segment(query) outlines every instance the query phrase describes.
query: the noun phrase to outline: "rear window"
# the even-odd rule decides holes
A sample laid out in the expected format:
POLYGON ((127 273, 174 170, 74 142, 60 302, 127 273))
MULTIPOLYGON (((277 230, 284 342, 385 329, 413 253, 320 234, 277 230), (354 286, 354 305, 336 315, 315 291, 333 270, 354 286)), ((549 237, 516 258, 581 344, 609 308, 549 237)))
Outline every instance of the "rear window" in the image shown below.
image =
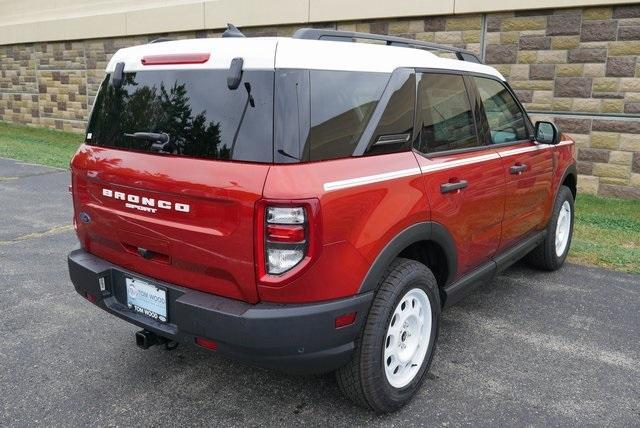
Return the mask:
POLYGON ((234 90, 227 89, 228 70, 157 70, 125 73, 122 86, 116 89, 110 82, 110 76, 105 77, 97 97, 87 131, 87 143, 99 146, 170 155, 201 158, 269 162, 273 161, 273 101, 274 71, 244 70, 241 86, 234 90), (158 152, 159 144, 146 138, 134 137, 135 133, 167 134, 169 143, 162 145, 163 150, 158 152))

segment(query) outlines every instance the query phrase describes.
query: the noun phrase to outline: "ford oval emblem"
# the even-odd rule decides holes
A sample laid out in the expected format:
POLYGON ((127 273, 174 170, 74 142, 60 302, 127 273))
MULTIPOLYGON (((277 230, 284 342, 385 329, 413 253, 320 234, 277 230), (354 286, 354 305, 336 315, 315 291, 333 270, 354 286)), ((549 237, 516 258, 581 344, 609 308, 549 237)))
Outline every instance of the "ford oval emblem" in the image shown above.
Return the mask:
POLYGON ((79 219, 84 223, 90 223, 91 221, 91 219, 89 215, 85 212, 80 212, 79 215, 79 219))

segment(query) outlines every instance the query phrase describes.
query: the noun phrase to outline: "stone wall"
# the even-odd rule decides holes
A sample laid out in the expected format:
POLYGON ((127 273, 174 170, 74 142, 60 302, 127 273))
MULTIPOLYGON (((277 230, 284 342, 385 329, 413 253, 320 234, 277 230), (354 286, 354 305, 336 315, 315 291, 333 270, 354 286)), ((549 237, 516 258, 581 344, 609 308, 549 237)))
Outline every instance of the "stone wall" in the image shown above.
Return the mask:
POLYGON ((546 111, 580 114, 575 116, 545 115, 533 115, 555 121, 562 131, 570 133, 579 144, 578 169, 581 175, 579 184, 582 191, 610 196, 640 198, 640 90, 640 67, 638 63, 640 52, 640 5, 635 6, 561 10, 545 12, 499 14, 487 16, 485 43, 486 49, 485 61, 499 69, 509 81, 521 100, 530 111, 546 111))
MULTIPOLYGON (((564 132, 570 133, 577 141, 581 192, 640 199, 640 18, 640 3, 633 5, 577 9, 543 10, 519 12, 329 23, 321 25, 331 28, 397 35, 433 42, 456 45, 475 51, 504 74, 534 118, 553 119, 564 132)), ((162 35, 156 34, 145 36, 0 46, 0 120, 81 132, 86 124, 86 120, 109 58, 120 48, 147 42, 162 35)), ((243 29, 247 35, 292 35, 297 26, 243 29)), ((218 37, 219 31, 196 32, 169 34, 173 38, 218 37)))

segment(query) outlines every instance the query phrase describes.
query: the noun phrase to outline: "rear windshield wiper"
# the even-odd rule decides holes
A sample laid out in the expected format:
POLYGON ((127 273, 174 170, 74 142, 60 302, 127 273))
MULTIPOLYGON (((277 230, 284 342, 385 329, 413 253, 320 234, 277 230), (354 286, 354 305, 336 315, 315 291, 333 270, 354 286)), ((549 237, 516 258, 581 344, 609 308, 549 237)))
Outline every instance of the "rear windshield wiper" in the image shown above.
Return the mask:
POLYGON ((138 132, 132 134, 128 133, 124 133, 125 137, 133 138, 150 142, 152 143, 151 147, 151 151, 162 153, 173 153, 174 146, 170 140, 170 136, 166 133, 138 132))

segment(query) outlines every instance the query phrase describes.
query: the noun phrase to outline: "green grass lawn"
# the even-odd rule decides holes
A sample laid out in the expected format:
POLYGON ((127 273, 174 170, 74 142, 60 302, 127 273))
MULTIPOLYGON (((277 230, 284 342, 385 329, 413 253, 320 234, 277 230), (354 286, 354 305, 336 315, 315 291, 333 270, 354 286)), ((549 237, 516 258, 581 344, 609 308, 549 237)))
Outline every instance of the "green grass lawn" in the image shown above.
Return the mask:
MULTIPOLYGON (((640 273, 640 201, 630 201, 605 198, 588 195, 579 195, 576 202, 576 212, 574 234, 569 260, 574 263, 600 266, 628 272, 640 273)), ((24 161, 63 168, 67 168, 71 157, 83 139, 84 135, 38 128, 26 127, 0 122, 0 157, 14 158, 24 161)))
POLYGON ((576 201, 574 235, 569 260, 575 263, 582 264, 595 265, 628 272, 640 273, 640 200, 624 200, 584 195, 579 194, 576 201))
POLYGON ((0 157, 12 158, 32 163, 36 163, 61 168, 68 168, 70 159, 83 140, 83 134, 72 133, 40 128, 22 126, 0 122, 0 157))

